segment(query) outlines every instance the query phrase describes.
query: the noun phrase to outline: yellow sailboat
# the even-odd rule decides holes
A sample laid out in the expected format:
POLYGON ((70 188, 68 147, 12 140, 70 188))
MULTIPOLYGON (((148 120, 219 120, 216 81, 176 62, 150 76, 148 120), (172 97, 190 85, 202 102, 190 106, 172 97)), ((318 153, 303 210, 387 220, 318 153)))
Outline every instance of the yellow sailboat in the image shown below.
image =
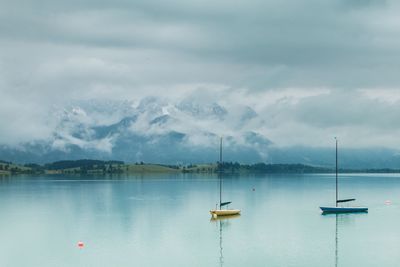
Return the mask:
POLYGON ((231 203, 230 201, 226 202, 222 202, 222 138, 221 136, 220 143, 220 160, 218 164, 219 189, 220 193, 219 206, 218 203, 216 209, 210 210, 210 214, 215 218, 218 216, 226 216, 239 215, 241 211, 238 209, 230 209, 226 208, 224 209, 221 207, 226 207, 231 203))

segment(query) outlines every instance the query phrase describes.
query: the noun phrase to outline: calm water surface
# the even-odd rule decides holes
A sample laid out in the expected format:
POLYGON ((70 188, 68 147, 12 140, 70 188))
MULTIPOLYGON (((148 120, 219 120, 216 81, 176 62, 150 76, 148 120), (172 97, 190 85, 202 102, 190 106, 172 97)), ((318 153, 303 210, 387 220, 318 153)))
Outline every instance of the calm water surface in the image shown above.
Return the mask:
POLYGON ((400 266, 400 175, 342 175, 340 181, 340 197, 345 198, 357 197, 357 204, 369 206, 369 214, 330 215, 322 216, 318 206, 334 204, 335 180, 333 175, 274 175, 225 177, 224 182, 224 201, 233 201, 232 208, 242 208, 242 216, 226 220, 210 220, 209 209, 214 208, 219 196, 217 177, 205 175, 157 175, 104 178, 100 177, 0 177, 0 267, 17 267, 38 266, 43 267, 66 266, 120 267, 131 266, 283 266, 400 266), (84 242, 85 248, 79 249, 77 245, 78 241, 84 242), (392 205, 386 205, 385 200, 392 200, 392 205))

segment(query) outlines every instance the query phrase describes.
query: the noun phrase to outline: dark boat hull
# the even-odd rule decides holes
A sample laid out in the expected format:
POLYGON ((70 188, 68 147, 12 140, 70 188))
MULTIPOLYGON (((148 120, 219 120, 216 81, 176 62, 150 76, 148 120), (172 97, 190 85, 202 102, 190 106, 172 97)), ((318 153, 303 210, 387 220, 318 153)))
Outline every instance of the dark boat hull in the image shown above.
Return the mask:
POLYGON ((355 213, 368 212, 368 208, 366 207, 320 207, 323 213, 355 213))

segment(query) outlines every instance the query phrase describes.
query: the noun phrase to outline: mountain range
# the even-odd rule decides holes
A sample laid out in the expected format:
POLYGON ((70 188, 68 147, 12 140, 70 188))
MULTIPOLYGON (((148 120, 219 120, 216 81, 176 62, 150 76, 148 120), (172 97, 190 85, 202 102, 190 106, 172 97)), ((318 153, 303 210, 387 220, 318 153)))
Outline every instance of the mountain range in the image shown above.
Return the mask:
MULTIPOLYGON (((193 98, 188 98, 173 102, 157 97, 147 97, 137 101, 90 101, 75 103, 54 112, 55 124, 51 136, 14 145, 0 145, 0 159, 21 163, 43 163, 69 159, 70 160, 82 159, 121 160, 127 162, 153 162, 167 164, 211 163, 218 160, 219 146, 219 137, 223 136, 225 161, 248 163, 262 162, 271 163, 299 163, 332 168, 335 160, 334 147, 311 147, 297 146, 283 147, 268 138, 264 119, 253 109, 246 105, 229 108, 220 103, 204 101, 193 98)), ((340 166, 344 168, 400 168, 400 154, 397 150, 385 148, 365 148, 361 149, 340 149, 340 166)))

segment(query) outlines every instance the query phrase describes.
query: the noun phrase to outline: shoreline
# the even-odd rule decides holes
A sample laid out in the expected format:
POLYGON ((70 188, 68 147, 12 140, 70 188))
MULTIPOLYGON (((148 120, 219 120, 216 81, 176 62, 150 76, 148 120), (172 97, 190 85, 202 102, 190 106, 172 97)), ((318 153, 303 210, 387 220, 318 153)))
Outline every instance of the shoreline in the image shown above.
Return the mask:
MULTIPOLYGON (((44 165, 30 164, 21 165, 8 162, 0 161, 0 176, 12 176, 28 174, 32 175, 36 174, 49 176, 66 175, 84 175, 88 176, 95 175, 99 176, 116 175, 149 174, 218 174, 220 171, 226 175, 257 174, 334 174, 334 169, 330 168, 300 164, 273 164, 259 163, 255 164, 223 163, 218 170, 217 164, 211 164, 169 165, 153 163, 133 163, 129 164, 119 161, 78 160, 80 161, 68 161, 56 162, 44 165)), ((400 169, 380 168, 382 169, 340 169, 339 171, 342 175, 349 174, 400 174, 400 169)))

